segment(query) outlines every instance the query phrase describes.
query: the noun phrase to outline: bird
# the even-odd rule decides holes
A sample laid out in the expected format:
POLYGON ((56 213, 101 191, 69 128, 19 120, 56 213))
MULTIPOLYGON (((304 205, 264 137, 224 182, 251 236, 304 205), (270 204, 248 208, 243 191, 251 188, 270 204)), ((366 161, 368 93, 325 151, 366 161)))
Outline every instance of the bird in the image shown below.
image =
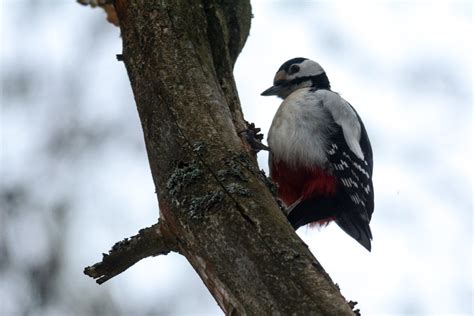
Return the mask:
POLYGON ((277 96, 283 99, 272 121, 268 136, 270 178, 277 186, 277 195, 286 207, 287 218, 295 230, 306 224, 324 226, 334 221, 340 228, 370 252, 371 248, 372 233, 369 225, 374 209, 374 190, 372 181, 373 165, 373 156, 371 144, 365 127, 359 115, 351 104, 341 97, 339 93, 332 91, 329 79, 324 69, 315 61, 301 57, 297 57, 284 62, 275 74, 272 86, 260 94, 264 96, 277 96))

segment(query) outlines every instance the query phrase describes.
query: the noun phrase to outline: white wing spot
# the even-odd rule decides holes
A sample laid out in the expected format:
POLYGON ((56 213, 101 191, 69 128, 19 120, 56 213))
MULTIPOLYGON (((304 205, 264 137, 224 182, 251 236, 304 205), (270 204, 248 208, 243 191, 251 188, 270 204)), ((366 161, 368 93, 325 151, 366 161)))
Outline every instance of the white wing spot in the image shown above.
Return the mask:
POLYGON ((356 204, 362 204, 365 208, 365 202, 361 199, 360 198, 356 192, 355 194, 354 194, 350 196, 352 201, 356 204))
POLYGON ((341 164, 343 167, 348 168, 349 166, 346 161, 340 160, 341 164))
POLYGON ((364 190, 368 195, 370 192, 370 187, 368 184, 364 189, 364 190))
POLYGON ((351 179, 341 178, 341 182, 347 187, 352 187, 351 179))
POLYGON ((359 177, 355 172, 355 171, 351 169, 351 173, 354 178, 359 182, 361 182, 359 177))
POLYGON ((334 144, 331 145, 331 150, 330 148, 327 152, 329 153, 327 154, 333 155, 337 152, 338 148, 337 144, 332 143, 334 144))
POLYGON ((355 188, 358 188, 359 187, 357 183, 358 182, 356 182, 351 178, 349 179, 352 184, 355 188))
POLYGON ((357 194, 353 195, 351 195, 351 200, 356 204, 360 204, 360 200, 357 194))
POLYGON ((370 177, 367 171, 360 166, 357 162, 353 161, 352 163, 354 167, 358 170, 368 178, 370 178, 370 177))

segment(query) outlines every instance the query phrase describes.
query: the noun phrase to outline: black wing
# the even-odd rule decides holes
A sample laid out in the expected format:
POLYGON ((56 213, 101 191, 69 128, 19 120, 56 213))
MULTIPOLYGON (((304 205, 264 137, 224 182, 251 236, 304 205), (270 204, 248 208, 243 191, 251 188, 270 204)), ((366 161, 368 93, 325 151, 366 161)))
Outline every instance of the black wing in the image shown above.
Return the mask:
POLYGON ((372 151, 369 139, 364 126, 359 116, 357 115, 358 120, 361 126, 361 136, 360 143, 362 151, 364 154, 364 160, 357 157, 347 144, 343 132, 342 127, 336 124, 328 147, 328 158, 334 174, 337 179, 339 187, 338 191, 339 211, 335 221, 343 230, 370 251, 372 235, 369 224, 374 208, 374 194, 372 181, 373 161, 372 151))

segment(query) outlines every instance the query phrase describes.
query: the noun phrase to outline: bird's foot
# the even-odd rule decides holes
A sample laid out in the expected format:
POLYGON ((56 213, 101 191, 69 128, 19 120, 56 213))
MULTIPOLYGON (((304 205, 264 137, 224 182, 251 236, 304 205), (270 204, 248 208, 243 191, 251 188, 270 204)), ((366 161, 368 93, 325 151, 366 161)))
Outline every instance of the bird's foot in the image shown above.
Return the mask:
POLYGON ((239 134, 243 135, 243 136, 252 149, 254 151, 257 153, 261 150, 265 150, 269 151, 271 149, 270 148, 262 143, 263 137, 264 137, 262 133, 260 133, 261 129, 256 127, 254 123, 250 123, 246 121, 247 129, 244 130, 239 132, 239 134))
POLYGON ((297 206, 301 203, 302 199, 303 198, 299 198, 299 199, 294 202, 294 203, 287 207, 286 208, 284 211, 285 215, 288 217, 289 215, 295 208, 297 206))

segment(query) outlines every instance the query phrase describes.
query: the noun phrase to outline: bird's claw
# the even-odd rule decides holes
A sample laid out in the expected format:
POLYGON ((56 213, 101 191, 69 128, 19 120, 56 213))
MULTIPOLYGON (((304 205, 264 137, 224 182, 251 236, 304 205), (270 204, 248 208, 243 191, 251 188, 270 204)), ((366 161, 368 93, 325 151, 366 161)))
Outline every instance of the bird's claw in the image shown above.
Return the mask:
POLYGON ((253 150, 257 153, 261 150, 265 150, 269 152, 270 148, 262 143, 262 141, 264 136, 260 131, 262 130, 254 125, 256 124, 245 121, 248 128, 244 130, 239 132, 239 134, 243 135, 248 144, 250 145, 253 150))

